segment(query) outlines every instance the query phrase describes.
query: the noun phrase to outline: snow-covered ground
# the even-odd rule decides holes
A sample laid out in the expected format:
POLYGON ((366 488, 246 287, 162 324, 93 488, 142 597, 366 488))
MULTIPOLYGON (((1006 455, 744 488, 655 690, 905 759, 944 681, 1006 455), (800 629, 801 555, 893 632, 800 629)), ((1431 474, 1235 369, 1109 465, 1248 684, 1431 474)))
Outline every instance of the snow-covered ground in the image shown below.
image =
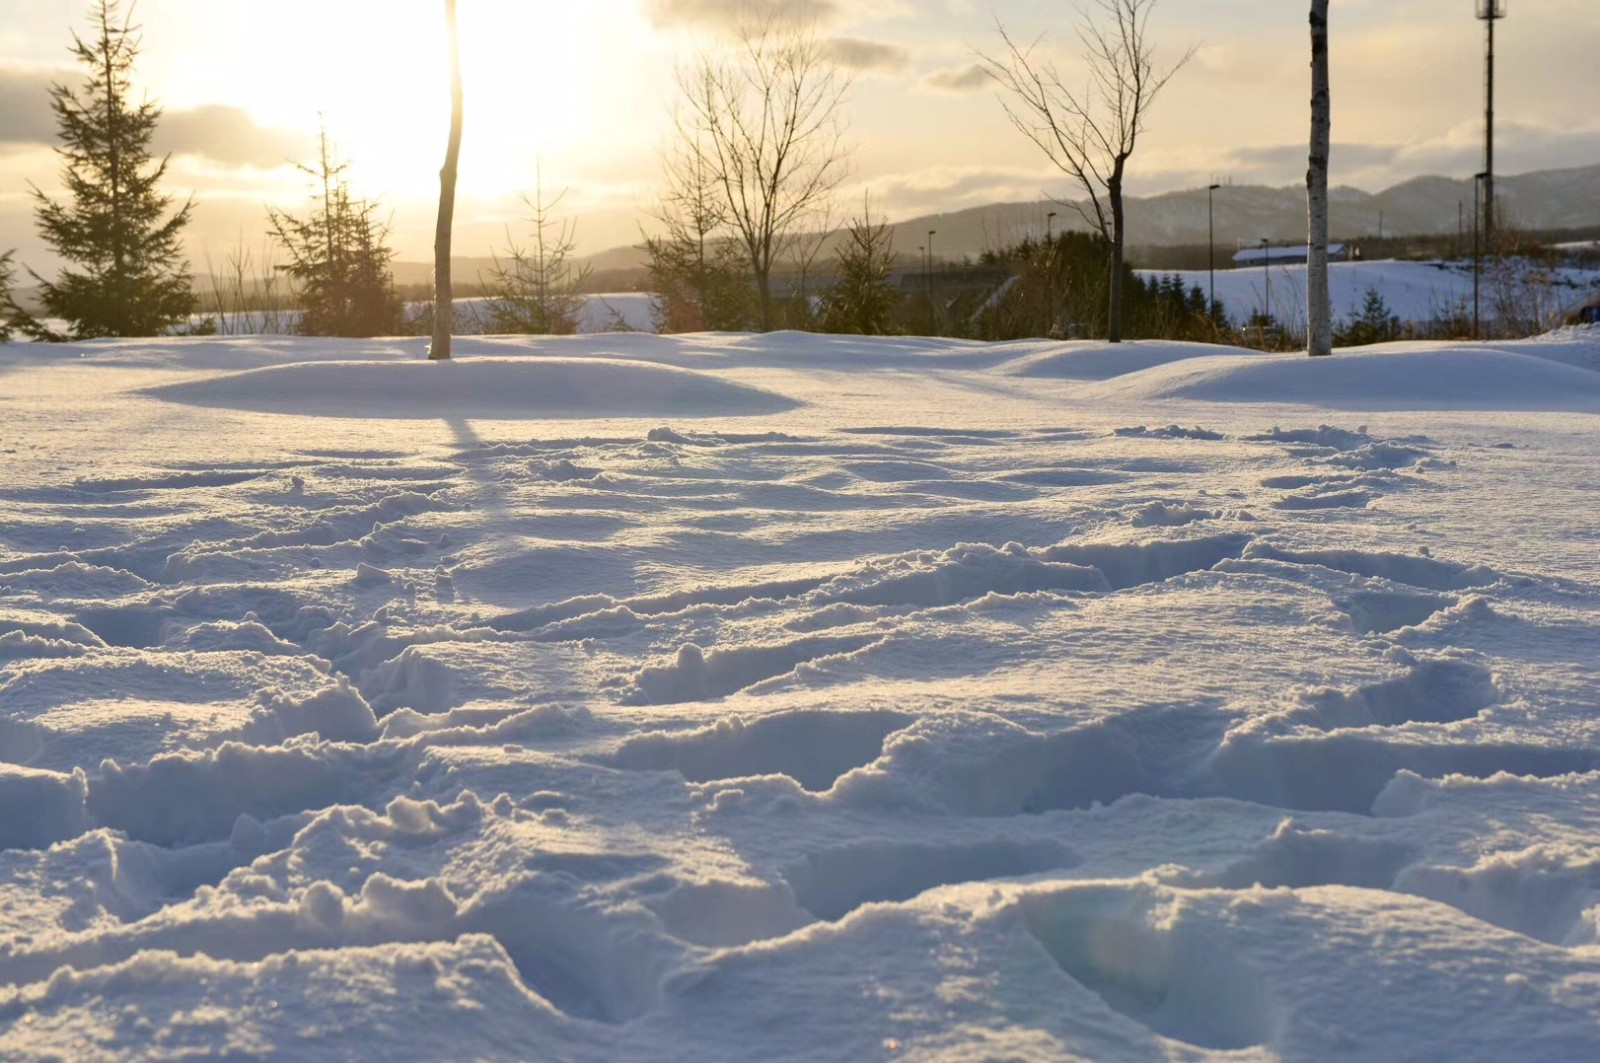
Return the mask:
POLYGON ((1012 1059, 1575 1060, 1600 1058, 1600 330, 1491 346, 1395 345, 1311 360, 1179 344, 975 343, 798 335, 459 339, 454 363, 423 362, 424 341, 164 340, 0 349, 0 1059, 1012 1059))
MULTIPOLYGON (((654 332, 656 328, 651 294, 638 291, 584 295, 576 317, 576 333, 583 334, 626 331, 654 332)), ((281 310, 269 315, 259 311, 233 312, 202 307, 187 323, 188 331, 208 326, 223 335, 283 334, 295 327, 301 313, 297 310, 281 310)), ((485 332, 488 298, 476 297, 453 300, 455 334, 485 332)), ((70 332, 70 324, 62 319, 46 318, 43 325, 63 334, 70 332)), ((406 315, 413 316, 430 309, 427 303, 409 303, 406 315)))
MULTIPOLYGON (((642 292, 616 292, 584 295, 576 317, 576 333, 587 334, 622 331, 655 332, 655 324, 651 294, 642 292)), ((488 319, 486 305, 490 300, 481 297, 455 300, 458 332, 483 332, 488 319)))

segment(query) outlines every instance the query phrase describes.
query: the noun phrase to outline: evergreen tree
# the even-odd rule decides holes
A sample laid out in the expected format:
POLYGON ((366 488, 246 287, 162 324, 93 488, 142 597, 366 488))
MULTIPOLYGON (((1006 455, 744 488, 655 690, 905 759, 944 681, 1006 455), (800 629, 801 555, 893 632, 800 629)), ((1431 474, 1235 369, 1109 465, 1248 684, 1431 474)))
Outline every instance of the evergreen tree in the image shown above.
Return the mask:
POLYGON ((71 51, 90 72, 78 90, 56 83, 49 91, 56 119, 68 201, 59 203, 34 187, 37 223, 43 237, 69 265, 54 282, 42 280, 42 303, 49 314, 66 320, 76 338, 155 335, 186 319, 197 305, 177 237, 190 218, 192 200, 168 216, 172 198, 159 192, 169 159, 154 160, 149 146, 162 110, 151 101, 132 102, 130 75, 141 44, 136 29, 122 16, 119 0, 100 0, 90 19, 99 36, 89 43, 74 33, 71 51))
POLYGON ((1397 340, 1403 337, 1404 331, 1399 317, 1393 314, 1379 291, 1374 287, 1367 287, 1361 311, 1342 328, 1335 330, 1332 341, 1340 347, 1360 346, 1397 340))
POLYGON ((551 215, 563 195, 546 204, 539 179, 533 198, 523 197, 531 213, 531 247, 510 244, 505 261, 497 255, 487 277, 481 278, 489 300, 486 309, 491 332, 543 335, 570 335, 577 331, 579 314, 586 300, 578 291, 591 270, 574 266, 571 257, 576 245, 571 224, 556 224, 551 215))
POLYGON ((387 226, 376 218, 377 203, 354 198, 343 175, 348 164, 333 161, 325 130, 321 136, 317 166, 299 166, 321 184, 321 193, 312 197, 317 206, 303 218, 273 208, 267 211, 273 237, 284 247, 292 261, 282 268, 295 284, 301 311, 294 331, 302 335, 361 337, 397 334, 401 329, 402 305, 393 287, 387 226))
POLYGON ((13 324, 14 308, 12 287, 14 276, 14 267, 12 263, 13 251, 8 251, 0 255, 0 343, 10 342, 13 334, 13 324))
MULTIPOLYGON (((977 311, 979 333, 990 339, 1006 340, 1050 334, 1078 338, 1107 335, 1107 309, 1105 261, 1110 247, 1099 233, 1056 232, 1048 243, 1037 243, 1026 237, 1017 245, 981 255, 980 265, 1007 271, 1012 275, 977 311)), ((1136 277, 1130 266, 1124 265, 1124 286, 1132 291, 1136 277)))
POLYGON ((873 223, 868 212, 861 217, 853 220, 848 228, 846 241, 836 256, 837 281, 823 295, 822 318, 824 331, 865 335, 882 335, 889 333, 892 316, 902 294, 891 278, 894 259, 892 232, 886 221, 873 223))
POLYGON ((705 331, 742 331, 752 327, 755 320, 755 296, 746 274, 748 266, 740 248, 729 240, 704 241, 673 234, 644 240, 657 329, 662 334, 705 331))
POLYGON ((664 227, 664 235, 645 238, 654 316, 658 332, 741 331, 754 325, 755 296, 747 277, 748 264, 739 246, 731 237, 726 210, 704 149, 682 151, 666 161, 667 187, 658 206, 651 212, 664 227))

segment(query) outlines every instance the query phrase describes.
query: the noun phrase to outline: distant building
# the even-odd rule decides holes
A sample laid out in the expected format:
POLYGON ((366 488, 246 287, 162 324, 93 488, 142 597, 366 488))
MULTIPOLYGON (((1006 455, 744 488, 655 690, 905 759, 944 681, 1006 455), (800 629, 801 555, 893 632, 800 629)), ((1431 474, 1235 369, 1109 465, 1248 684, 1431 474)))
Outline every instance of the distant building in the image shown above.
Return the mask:
MULTIPOLYGON (((1302 244, 1289 246, 1261 248, 1257 247, 1240 250, 1232 258, 1234 268, 1253 266, 1260 267, 1267 263, 1274 265, 1294 265, 1307 263, 1310 249, 1302 244)), ((1348 245, 1343 243, 1329 243, 1328 248, 1329 262, 1343 262, 1351 260, 1348 245)))

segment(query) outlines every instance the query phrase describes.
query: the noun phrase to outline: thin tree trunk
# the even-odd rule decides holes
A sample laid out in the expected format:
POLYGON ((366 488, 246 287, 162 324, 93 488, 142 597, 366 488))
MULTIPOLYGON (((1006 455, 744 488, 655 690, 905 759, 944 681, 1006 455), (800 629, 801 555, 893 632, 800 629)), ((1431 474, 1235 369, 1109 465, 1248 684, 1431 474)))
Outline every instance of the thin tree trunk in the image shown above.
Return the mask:
POLYGON ((770 269, 758 271, 756 275, 759 296, 761 332, 770 332, 773 328, 773 312, 770 275, 770 269))
POLYGON ((445 0, 445 8, 450 56, 451 102, 451 120, 446 158, 440 173, 441 188, 435 241, 435 302, 433 340, 429 350, 429 358, 435 360, 450 359, 453 327, 453 292, 451 270, 452 228, 463 117, 463 99, 457 26, 457 0, 445 0))
POLYGON ((1112 244, 1108 341, 1112 343, 1119 343, 1122 339, 1124 236, 1124 212, 1122 192, 1121 166, 1119 162, 1113 176, 1106 184, 1112 212, 1112 244))
POLYGON ((1310 21, 1312 60, 1311 132, 1307 183, 1309 225, 1307 278, 1308 350, 1309 356, 1324 356, 1333 354, 1328 252, 1328 179, 1331 121, 1331 99, 1329 82, 1328 29, 1328 0, 1311 0, 1310 21))

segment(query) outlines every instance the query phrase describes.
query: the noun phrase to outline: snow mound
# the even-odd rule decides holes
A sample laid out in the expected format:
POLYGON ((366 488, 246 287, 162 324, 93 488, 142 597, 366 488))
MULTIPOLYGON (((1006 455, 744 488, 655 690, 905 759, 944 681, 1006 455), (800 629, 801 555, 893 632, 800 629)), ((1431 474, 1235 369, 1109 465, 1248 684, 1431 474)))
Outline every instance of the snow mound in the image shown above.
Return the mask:
POLYGON ((1060 344, 1009 362, 1000 370, 1006 375, 1029 378, 1100 381, 1193 359, 1248 354, 1244 349, 1228 346, 1170 341, 1144 341, 1113 344, 1105 341, 1081 341, 1060 344))
POLYGON ((1600 374, 1551 359, 1491 349, 1408 343, 1340 351, 1332 358, 1312 359, 1300 354, 1270 355, 1221 355, 1177 360, 1086 388, 1081 398, 1129 400, 1184 399, 1226 403, 1292 403, 1350 409, 1591 409, 1600 405, 1600 374))
POLYGON ((83 771, 77 768, 70 774, 34 769, 0 762, 0 805, 8 813, 0 819, 0 849, 43 847, 79 834, 88 826, 85 808, 87 781, 83 771))
POLYGON ((445 362, 391 361, 303 362, 145 389, 144 394, 163 400, 196 406, 319 416, 419 419, 460 416, 512 419, 599 416, 742 416, 786 411, 797 404, 782 395, 717 379, 702 373, 628 360, 601 358, 569 359, 523 358, 470 358, 445 362))

